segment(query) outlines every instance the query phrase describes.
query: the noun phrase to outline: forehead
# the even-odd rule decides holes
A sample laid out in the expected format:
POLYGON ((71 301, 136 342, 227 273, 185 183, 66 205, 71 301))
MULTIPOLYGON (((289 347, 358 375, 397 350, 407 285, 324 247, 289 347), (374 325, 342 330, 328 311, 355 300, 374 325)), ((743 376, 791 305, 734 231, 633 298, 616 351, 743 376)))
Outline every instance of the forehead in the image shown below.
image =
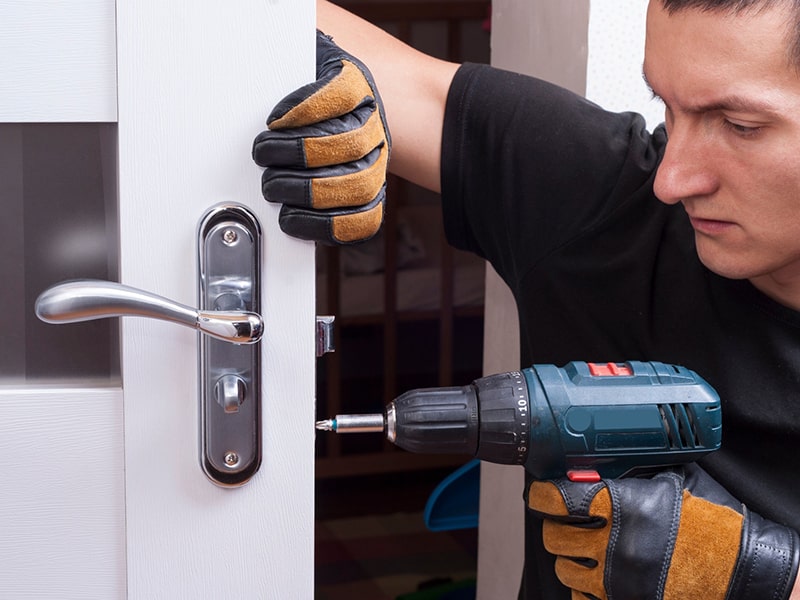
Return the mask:
POLYGON ((670 13, 664 9, 661 0, 651 0, 648 5, 644 68, 645 76, 655 92, 663 97, 667 94, 699 94, 760 92, 796 86, 800 92, 800 78, 797 70, 791 64, 788 44, 791 19, 791 7, 785 2, 767 8, 751 9, 738 12, 687 8, 670 13))

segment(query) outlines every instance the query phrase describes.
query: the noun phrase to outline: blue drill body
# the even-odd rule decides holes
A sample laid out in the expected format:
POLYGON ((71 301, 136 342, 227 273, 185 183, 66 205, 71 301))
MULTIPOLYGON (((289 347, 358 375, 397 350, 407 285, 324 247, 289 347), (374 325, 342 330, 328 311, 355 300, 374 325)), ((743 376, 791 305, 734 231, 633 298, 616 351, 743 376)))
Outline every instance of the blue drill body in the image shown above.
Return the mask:
POLYGON ((489 462, 522 465, 533 476, 541 480, 568 475, 572 478, 616 477, 695 461, 721 446, 721 408, 719 396, 699 375, 683 367, 656 362, 635 362, 598 364, 575 361, 561 367, 539 364, 523 370, 483 377, 464 387, 416 389, 399 396, 386 408, 385 419, 386 436, 397 445, 412 452, 437 453, 464 453, 489 462))

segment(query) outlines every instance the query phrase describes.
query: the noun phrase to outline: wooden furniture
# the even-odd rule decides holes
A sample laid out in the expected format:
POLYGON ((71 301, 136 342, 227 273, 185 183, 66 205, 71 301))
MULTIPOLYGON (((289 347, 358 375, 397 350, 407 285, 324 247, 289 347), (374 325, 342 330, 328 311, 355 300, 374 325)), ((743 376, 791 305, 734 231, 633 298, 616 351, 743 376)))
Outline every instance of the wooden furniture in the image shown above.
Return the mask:
MULTIPOLYGON (((444 239, 438 197, 394 176, 388 177, 387 208, 381 242, 371 242, 372 251, 380 256, 370 256, 383 266, 376 271, 352 274, 350 248, 322 248, 319 258, 322 270, 318 279, 318 314, 336 314, 335 341, 337 351, 320 359, 318 371, 318 413, 320 418, 338 413, 378 411, 401 391, 422 385, 462 385, 481 373, 483 264, 477 259, 451 249, 444 239), (415 361, 433 363, 427 378, 407 375, 405 366, 415 361), (425 248, 423 257, 407 259, 408 237, 425 248)), ((424 43, 420 28, 439 49, 440 58, 461 62, 468 55, 488 58, 489 33, 481 30, 490 8, 486 0, 442 0, 426 2, 395 0, 352 1, 340 0, 336 3, 390 31, 394 35, 415 46, 424 43)), ((332 435, 318 437, 317 478, 359 475, 461 465, 466 459, 462 456, 413 455, 382 441, 376 436, 357 440, 332 435)))

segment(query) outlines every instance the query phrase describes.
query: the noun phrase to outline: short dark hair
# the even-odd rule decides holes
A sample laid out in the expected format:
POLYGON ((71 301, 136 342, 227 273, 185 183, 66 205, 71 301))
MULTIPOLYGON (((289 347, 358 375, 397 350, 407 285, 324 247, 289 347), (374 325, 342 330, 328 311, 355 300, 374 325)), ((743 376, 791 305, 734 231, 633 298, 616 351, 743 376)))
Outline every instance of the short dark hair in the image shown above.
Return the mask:
POLYGON ((710 12, 726 12, 735 14, 751 10, 769 9, 776 6, 787 5, 791 8, 793 18, 787 25, 787 46, 789 63, 800 72, 800 0, 659 0, 668 13, 672 14, 687 9, 695 9, 710 12))

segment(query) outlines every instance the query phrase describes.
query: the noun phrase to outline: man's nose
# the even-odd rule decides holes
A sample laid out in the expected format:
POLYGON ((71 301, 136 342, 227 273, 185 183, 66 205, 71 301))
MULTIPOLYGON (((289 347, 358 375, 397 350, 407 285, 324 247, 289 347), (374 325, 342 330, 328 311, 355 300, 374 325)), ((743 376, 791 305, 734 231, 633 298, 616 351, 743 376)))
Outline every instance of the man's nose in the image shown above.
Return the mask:
POLYGON ((714 169, 715 159, 709 143, 701 132, 695 132, 686 128, 673 128, 669 135, 664 155, 657 171, 654 183, 654 192, 658 199, 667 204, 675 204, 685 199, 712 194, 716 190, 718 180, 714 169))

